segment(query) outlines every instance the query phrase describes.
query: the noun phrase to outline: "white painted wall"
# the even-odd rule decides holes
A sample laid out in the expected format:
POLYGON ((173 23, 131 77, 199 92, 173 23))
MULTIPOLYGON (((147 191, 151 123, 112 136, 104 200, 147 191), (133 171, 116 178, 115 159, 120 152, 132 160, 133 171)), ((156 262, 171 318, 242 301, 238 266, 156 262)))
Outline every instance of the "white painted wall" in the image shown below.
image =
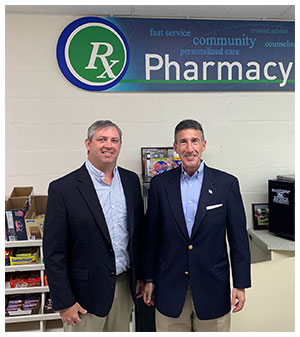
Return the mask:
POLYGON ((246 289, 246 301, 244 309, 237 313, 232 314, 231 319, 231 332, 295 332, 295 258, 286 256, 283 253, 283 258, 277 259, 270 261, 252 264, 251 266, 252 288, 246 289))
POLYGON ((97 119, 110 119, 120 126, 124 135, 123 146, 118 164, 141 174, 140 151, 141 146, 171 146, 173 141, 173 129, 180 120, 193 117, 202 123, 207 141, 207 149, 204 156, 207 165, 235 174, 239 179, 248 219, 248 226, 252 228, 251 203, 263 202, 267 201, 267 181, 277 175, 294 173, 294 93, 259 92, 155 93, 129 93, 87 92, 72 86, 61 74, 56 62, 56 43, 61 32, 66 25, 78 17, 73 16, 37 14, 19 14, 7 13, 6 18, 6 185, 5 194, 8 198, 14 186, 34 186, 34 194, 47 194, 48 182, 80 166, 86 158, 84 142, 88 126, 97 119))

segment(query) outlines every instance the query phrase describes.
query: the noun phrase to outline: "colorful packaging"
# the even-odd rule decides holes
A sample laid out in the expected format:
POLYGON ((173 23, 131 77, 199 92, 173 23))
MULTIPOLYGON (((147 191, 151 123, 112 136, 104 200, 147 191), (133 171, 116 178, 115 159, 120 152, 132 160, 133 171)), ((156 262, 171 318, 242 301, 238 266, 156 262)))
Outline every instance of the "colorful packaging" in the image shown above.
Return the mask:
POLYGON ((10 257, 10 249, 6 249, 5 252, 5 266, 9 266, 10 264, 9 255, 10 257))
POLYGON ((154 158, 152 159, 153 163, 153 175, 161 174, 162 173, 167 171, 169 167, 169 158, 165 158, 167 157, 163 158, 154 158))
POLYGON ((15 249, 11 252, 10 259, 10 265, 24 264, 28 264, 37 263, 38 261, 38 249, 35 247, 31 248, 19 248, 15 249))
POLYGON ((41 280, 40 273, 35 271, 33 272, 20 272, 14 273, 12 274, 9 282, 11 288, 21 288, 30 287, 41 286, 41 280))
POLYGON ((174 168, 175 168, 181 165, 181 163, 182 163, 180 158, 178 154, 174 152, 174 165, 173 163, 174 168))

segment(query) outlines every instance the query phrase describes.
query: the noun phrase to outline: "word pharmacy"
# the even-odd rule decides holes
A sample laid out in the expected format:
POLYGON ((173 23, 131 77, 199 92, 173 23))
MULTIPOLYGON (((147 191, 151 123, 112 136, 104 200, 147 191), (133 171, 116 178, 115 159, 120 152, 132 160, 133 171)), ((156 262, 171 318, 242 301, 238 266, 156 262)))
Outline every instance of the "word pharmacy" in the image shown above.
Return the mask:
POLYGON ((206 81, 215 80, 219 81, 226 80, 233 80, 233 73, 236 77, 236 80, 240 81, 244 80, 249 81, 259 81, 263 80, 268 81, 276 81, 280 87, 284 87, 287 83, 294 63, 290 62, 286 65, 282 62, 278 62, 269 61, 262 65, 260 63, 253 61, 248 62, 246 66, 237 61, 232 62, 224 61, 215 62, 211 61, 205 61, 200 64, 194 61, 186 61, 182 66, 176 61, 170 61, 170 55, 165 53, 164 57, 158 54, 145 54, 145 76, 146 80, 151 80, 155 73, 155 78, 163 76, 162 80, 173 80, 175 79, 170 79, 170 73, 174 76, 174 71, 176 81, 196 81, 201 80, 206 81))

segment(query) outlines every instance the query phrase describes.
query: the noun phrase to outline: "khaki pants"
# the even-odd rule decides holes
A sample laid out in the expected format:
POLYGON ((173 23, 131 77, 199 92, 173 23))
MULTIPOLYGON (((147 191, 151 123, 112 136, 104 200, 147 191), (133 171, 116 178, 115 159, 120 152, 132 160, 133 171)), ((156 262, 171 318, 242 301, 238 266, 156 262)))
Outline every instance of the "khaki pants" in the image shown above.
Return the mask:
POLYGON ((156 328, 157 332, 190 332, 194 331, 199 332, 230 332, 230 326, 231 316, 230 312, 223 316, 216 319, 206 320, 199 320, 196 314, 191 294, 190 287, 188 287, 187 295, 181 315, 177 318, 168 317, 162 314, 156 309, 155 314, 156 324, 156 328))
POLYGON ((128 332, 130 320, 133 308, 133 303, 130 290, 130 273, 126 272, 121 274, 117 276, 115 292, 112 307, 109 313, 106 317, 99 317, 89 313, 85 314, 79 314, 82 321, 78 324, 74 326, 64 324, 64 331, 67 332, 128 332))

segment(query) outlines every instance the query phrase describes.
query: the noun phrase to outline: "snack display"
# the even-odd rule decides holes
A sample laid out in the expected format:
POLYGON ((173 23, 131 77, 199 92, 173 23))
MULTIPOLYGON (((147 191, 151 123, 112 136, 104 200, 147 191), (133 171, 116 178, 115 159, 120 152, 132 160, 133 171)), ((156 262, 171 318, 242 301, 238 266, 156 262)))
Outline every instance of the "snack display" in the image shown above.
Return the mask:
POLYGON ((10 265, 24 264, 28 264, 37 263, 38 261, 38 251, 37 247, 30 247, 28 248, 17 248, 13 249, 11 253, 9 258, 10 262, 10 265))
POLYGON ((178 155, 172 147, 160 147, 152 148, 141 148, 142 169, 142 173, 144 181, 148 181, 152 177, 156 175, 177 167, 182 163, 178 155))
MULTIPOLYGON (((54 309, 50 297, 47 280, 44 269, 42 265, 44 263, 42 251, 43 227, 45 216, 47 200, 47 195, 31 196, 30 201, 28 196, 23 196, 23 189, 15 188, 14 190, 15 196, 11 196, 5 203, 5 300, 5 324, 18 322, 41 322, 50 319, 56 319, 58 315, 54 309), (50 313, 53 318, 44 315, 50 313)), ((43 332, 45 325, 40 324, 40 328, 43 332)))
POLYGON ((10 288, 19 288, 30 287, 41 286, 41 280, 40 273, 37 271, 31 271, 29 272, 20 272, 12 273, 9 282, 10 288))
POLYGON ((8 298, 6 307, 5 312, 6 316, 14 316, 23 315, 38 314, 40 306, 40 295, 32 294, 29 294, 25 295, 13 295, 8 298))

